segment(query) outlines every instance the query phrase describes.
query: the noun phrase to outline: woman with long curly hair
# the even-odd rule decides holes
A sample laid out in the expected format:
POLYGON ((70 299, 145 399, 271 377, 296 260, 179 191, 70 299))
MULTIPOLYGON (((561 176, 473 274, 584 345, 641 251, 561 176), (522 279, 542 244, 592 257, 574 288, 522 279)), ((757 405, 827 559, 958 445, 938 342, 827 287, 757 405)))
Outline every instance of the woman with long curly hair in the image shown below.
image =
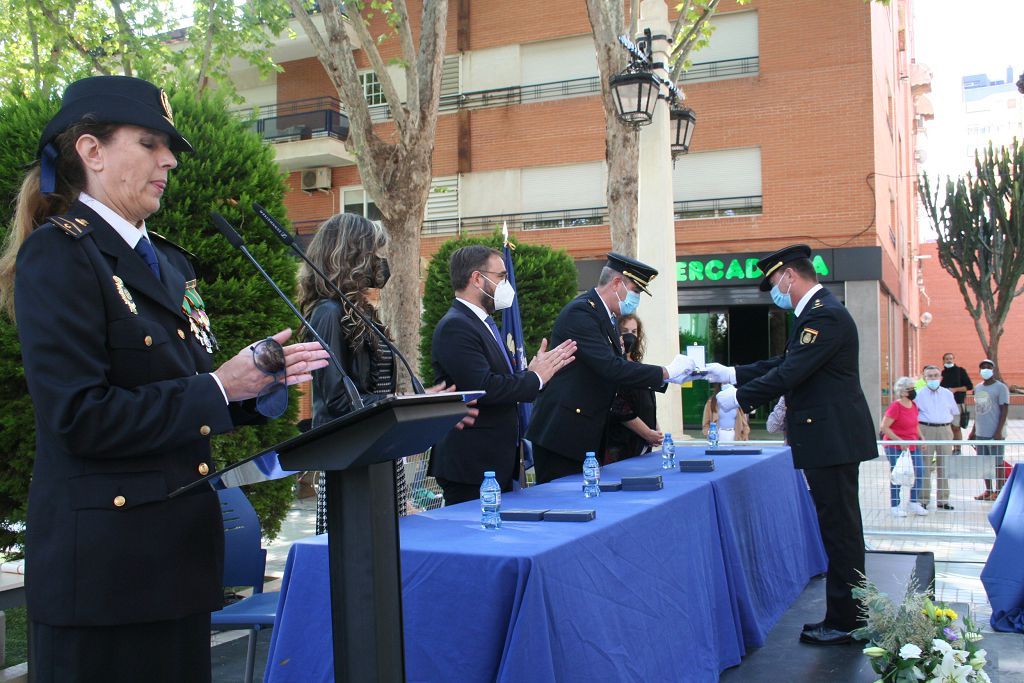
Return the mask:
MULTIPOLYGON (((396 393, 396 365, 393 353, 367 324, 307 265, 303 265, 299 273, 298 300, 300 308, 337 357, 354 384, 364 404, 368 405, 396 393)), ((359 215, 343 213, 328 218, 318 229, 306 251, 307 255, 352 302, 390 338, 390 334, 378 316, 381 289, 386 285, 391 273, 384 255, 389 239, 382 226, 359 215)), ((354 410, 338 369, 330 365, 314 374, 312 385, 313 428, 319 426, 354 410)), ((396 502, 399 515, 405 515, 408 495, 402 459, 395 462, 396 502)), ((326 532, 326 501, 322 474, 317 503, 317 533, 326 532)))

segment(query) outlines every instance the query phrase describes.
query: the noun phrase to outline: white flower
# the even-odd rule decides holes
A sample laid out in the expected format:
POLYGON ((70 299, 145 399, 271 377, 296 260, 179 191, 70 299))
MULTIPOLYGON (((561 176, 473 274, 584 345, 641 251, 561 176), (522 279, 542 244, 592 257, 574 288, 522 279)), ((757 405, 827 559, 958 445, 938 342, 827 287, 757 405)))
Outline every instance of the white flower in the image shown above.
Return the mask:
POLYGON ((976 680, 980 680, 984 683, 992 683, 990 678, 984 670, 980 670, 976 672, 976 680))
POLYGON ((901 647, 899 651, 899 655, 903 660, 916 659, 921 657, 922 652, 920 648, 912 643, 908 643, 901 647))
POLYGON ((945 655, 950 654, 951 656, 953 648, 949 643, 942 639, 933 639, 932 644, 933 651, 945 655))
POLYGON ((983 648, 974 653, 973 657, 970 659, 969 664, 977 671, 982 669, 986 665, 987 661, 986 657, 987 653, 983 648))
POLYGON ((979 641, 983 639, 983 634, 976 632, 965 632, 964 637, 967 641, 974 642, 979 641))
POLYGON ((944 653, 940 664, 932 673, 934 677, 930 679, 930 683, 969 683, 970 680, 968 676, 974 674, 974 669, 969 665, 962 665, 958 663, 951 648, 949 651, 944 653))

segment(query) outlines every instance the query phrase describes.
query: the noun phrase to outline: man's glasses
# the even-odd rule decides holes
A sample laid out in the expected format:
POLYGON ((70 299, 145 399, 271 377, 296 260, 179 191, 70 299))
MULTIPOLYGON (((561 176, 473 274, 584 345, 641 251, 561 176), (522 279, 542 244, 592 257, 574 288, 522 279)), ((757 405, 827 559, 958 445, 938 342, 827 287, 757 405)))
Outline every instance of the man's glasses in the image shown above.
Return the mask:
POLYGON ((272 419, 280 417, 288 409, 288 393, 285 378, 285 360, 283 347, 275 340, 269 337, 256 343, 250 347, 255 367, 262 372, 271 376, 273 380, 259 392, 256 398, 256 409, 260 414, 272 419))

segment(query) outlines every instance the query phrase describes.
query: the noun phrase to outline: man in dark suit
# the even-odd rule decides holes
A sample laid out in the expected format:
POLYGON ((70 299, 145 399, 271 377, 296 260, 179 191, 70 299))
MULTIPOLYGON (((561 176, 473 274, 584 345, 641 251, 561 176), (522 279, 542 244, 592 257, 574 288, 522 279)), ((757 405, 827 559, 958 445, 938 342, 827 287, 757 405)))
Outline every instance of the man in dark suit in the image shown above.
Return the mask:
POLYGON ((600 454, 609 410, 619 386, 663 391, 666 381, 683 382, 694 368, 693 360, 680 354, 666 367, 633 362, 625 358, 614 318, 634 312, 639 304, 641 291, 650 295, 647 286, 658 273, 655 269, 631 258, 611 253, 600 276, 598 285, 567 304, 557 317, 552 333, 552 344, 571 338, 577 342, 577 362, 553 379, 535 404, 527 437, 533 443, 535 467, 538 484, 581 472, 581 464, 588 450, 600 454))
POLYGON ((739 406, 746 411, 782 395, 787 403, 786 432, 795 467, 804 470, 818 514, 820 531, 829 561, 826 589, 827 607, 824 621, 805 625, 800 640, 814 645, 851 643, 850 632, 862 624, 851 590, 864 571, 864 543, 858 495, 859 463, 876 457, 875 428, 859 379, 857 328, 848 310, 827 290, 818 283, 807 245, 795 245, 779 251, 758 262, 764 278, 759 288, 763 291, 771 290, 773 301, 783 309, 793 309, 796 317, 783 356, 737 367, 708 364, 709 380, 731 383, 739 387, 718 393, 720 410, 739 406))
POLYGON ((456 300, 434 330, 432 342, 432 363, 436 380, 467 390, 481 389, 487 392, 478 402, 479 413, 473 426, 451 432, 432 448, 431 471, 444 491, 446 503, 453 504, 478 498, 480 485, 485 471, 493 471, 503 491, 511 490, 513 478, 518 478, 519 464, 518 402, 531 402, 556 372, 573 362, 576 345, 570 338, 548 352, 546 339, 525 373, 515 374, 491 314, 511 305, 515 294, 507 280, 507 273, 500 253, 481 244, 460 248, 450 258, 450 274, 456 300))

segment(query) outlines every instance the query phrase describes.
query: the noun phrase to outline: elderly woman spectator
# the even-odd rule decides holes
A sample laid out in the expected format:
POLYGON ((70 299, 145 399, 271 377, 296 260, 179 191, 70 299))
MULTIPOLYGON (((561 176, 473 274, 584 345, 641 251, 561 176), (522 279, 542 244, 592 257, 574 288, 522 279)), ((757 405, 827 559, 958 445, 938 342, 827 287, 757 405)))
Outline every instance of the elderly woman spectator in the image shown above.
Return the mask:
MULTIPOLYGON (((916 396, 915 379, 908 377, 899 377, 893 387, 893 401, 887 409, 881 424, 881 429, 883 441, 910 441, 923 440, 918 423, 919 410, 914 400, 916 396)), ((919 502, 920 488, 923 481, 924 467, 918 446, 885 446, 885 452, 893 468, 904 447, 911 452, 915 471, 915 482, 911 492, 909 510, 917 515, 928 515, 927 511, 919 502)), ((890 483, 890 496, 893 516, 905 517, 908 513, 900 507, 899 486, 890 483)))

